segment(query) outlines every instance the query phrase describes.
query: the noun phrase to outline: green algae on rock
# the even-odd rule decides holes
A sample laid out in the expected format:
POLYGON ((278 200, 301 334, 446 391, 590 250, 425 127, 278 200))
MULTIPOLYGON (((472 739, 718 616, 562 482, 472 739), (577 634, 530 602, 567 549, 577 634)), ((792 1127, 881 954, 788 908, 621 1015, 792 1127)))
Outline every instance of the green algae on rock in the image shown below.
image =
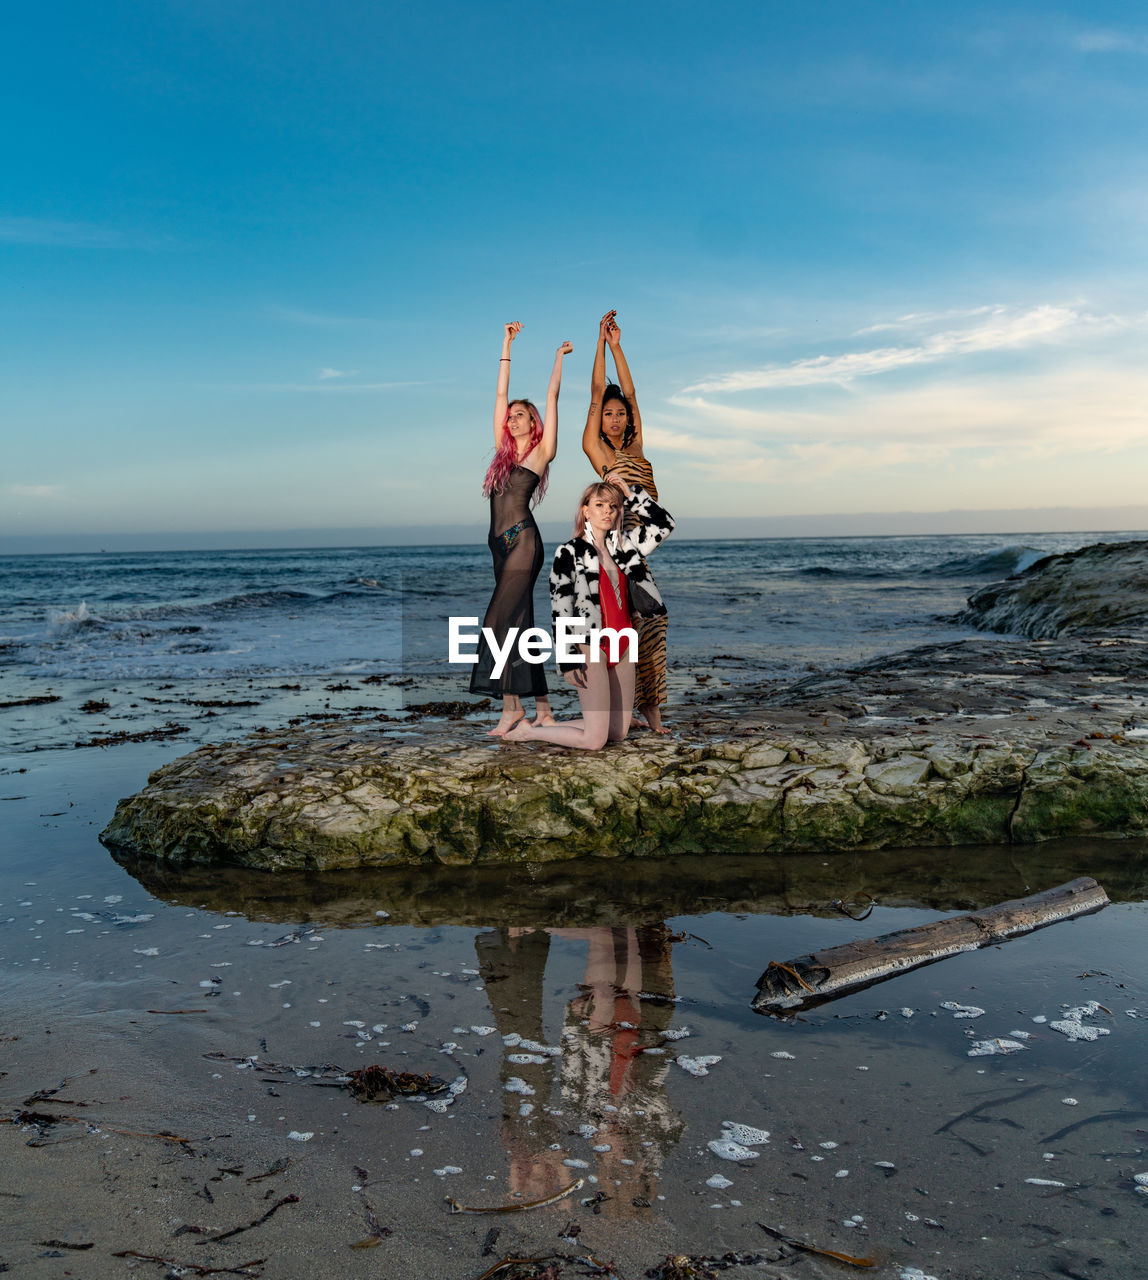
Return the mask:
POLYGON ((579 857, 652 857, 690 853, 769 853, 908 846, 1010 843, 1086 834, 1138 835, 1148 831, 1148 742, 1056 743, 1018 732, 1006 741, 943 732, 849 737, 748 729, 730 722, 727 734, 687 733, 676 739, 636 738, 595 754, 464 740, 453 725, 410 741, 371 724, 342 724, 282 732, 260 731, 237 743, 206 746, 155 771, 143 791, 121 802, 102 838, 107 844, 174 863, 220 863, 270 870, 320 870, 434 863, 465 865, 554 861, 579 857))

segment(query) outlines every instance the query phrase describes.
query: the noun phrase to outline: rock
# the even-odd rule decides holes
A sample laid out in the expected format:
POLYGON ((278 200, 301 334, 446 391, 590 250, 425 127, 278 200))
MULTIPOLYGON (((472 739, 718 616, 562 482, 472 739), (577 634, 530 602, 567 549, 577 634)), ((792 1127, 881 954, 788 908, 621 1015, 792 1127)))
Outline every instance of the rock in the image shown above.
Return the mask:
POLYGON ((929 758, 911 754, 906 757, 901 757, 868 765, 865 769, 865 779, 870 789, 879 795, 911 796, 927 780, 932 766, 929 758))
POLYGON ((1082 835, 1148 829, 1148 814, 1144 806, 1148 791, 1148 752, 1125 753, 1098 742, 1088 753, 1087 762, 1080 759, 1081 752, 1062 747, 1039 754, 1025 769, 1025 777, 1009 827, 1015 841, 1044 838, 1038 833, 1047 829, 1049 822, 1063 822, 1082 835))
POLYGON ((254 734, 240 742, 206 746, 159 769, 140 793, 121 802, 102 838, 110 845, 177 864, 216 862, 273 871, 427 864, 540 863, 579 857, 654 857, 686 853, 757 853, 1029 841, 1086 833, 1133 834, 1148 831, 1148 742, 1047 743, 1043 731, 1011 732, 1008 741, 947 734, 918 743, 906 737, 817 737, 748 728, 733 719, 668 740, 640 736, 595 754, 463 739, 454 725, 414 741, 393 736, 373 722, 254 734))
POLYGON ((1019 843, 1082 835, 1131 836, 1148 832, 1148 636, 1024 641, 983 637, 889 655, 852 669, 813 676, 788 689, 734 690, 720 707, 679 708, 672 739, 639 734, 594 754, 487 740, 474 725, 439 723, 395 730, 374 720, 329 721, 201 748, 155 772, 142 792, 121 802, 102 837, 119 855, 180 866, 227 866, 268 871, 414 867, 532 867, 571 859, 820 853, 903 847, 1019 843), (846 688, 870 712, 846 719, 835 709, 846 688))
POLYGON ((969 597, 968 606, 956 618, 981 630, 1018 633, 1033 638, 1053 638, 1065 635, 1098 634, 1130 634, 1148 627, 1148 541, 1094 544, 1070 553, 1040 559, 1021 574, 986 586, 969 597))

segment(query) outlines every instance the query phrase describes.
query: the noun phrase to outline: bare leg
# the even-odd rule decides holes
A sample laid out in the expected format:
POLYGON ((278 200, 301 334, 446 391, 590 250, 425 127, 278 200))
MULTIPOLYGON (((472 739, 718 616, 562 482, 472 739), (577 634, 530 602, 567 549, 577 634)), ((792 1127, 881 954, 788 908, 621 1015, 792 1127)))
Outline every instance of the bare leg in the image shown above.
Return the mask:
POLYGON ((614 930, 606 928, 595 928, 590 931, 586 970, 582 984, 591 988, 588 1015, 591 1033, 605 1031, 613 1026, 615 1018, 615 1003, 617 991, 617 969, 614 930))
POLYGON ((612 673, 603 662, 588 662, 585 668, 587 675, 587 686, 579 691, 582 713, 580 720, 545 726, 534 726, 522 722, 504 735, 508 741, 545 741, 568 747, 598 751, 610 737, 612 689, 612 673))
POLYGON ((645 716, 648 726, 654 733, 666 735, 671 731, 662 722, 660 706, 655 703, 647 705, 638 708, 639 712, 645 716))
POLYGON ((535 697, 535 717, 532 723, 536 726, 551 726, 557 724, 548 697, 535 697))
POLYGON ((625 740, 631 727, 636 677, 636 665, 630 652, 609 671, 611 694, 610 707, 609 740, 616 741, 625 740))
POLYGON ((496 726, 489 730, 487 736, 504 736, 511 727, 523 718, 525 713, 520 699, 515 695, 509 695, 503 699, 503 707, 501 716, 496 726))

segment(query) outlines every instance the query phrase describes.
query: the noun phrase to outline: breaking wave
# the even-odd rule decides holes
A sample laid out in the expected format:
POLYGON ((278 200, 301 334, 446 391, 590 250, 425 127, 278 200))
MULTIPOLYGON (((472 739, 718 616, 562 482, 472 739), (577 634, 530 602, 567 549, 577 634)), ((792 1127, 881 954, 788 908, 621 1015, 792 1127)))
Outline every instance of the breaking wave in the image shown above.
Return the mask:
POLYGON ((996 549, 979 554, 960 557, 942 562, 933 570, 938 576, 949 577, 976 576, 980 577, 1001 578, 1021 573, 1039 560, 1049 555, 1048 551, 1021 544, 996 549))
POLYGON ((106 624, 102 618, 92 613, 88 608, 86 602, 82 601, 77 608, 71 609, 48 609, 47 620, 50 633, 58 637, 80 632, 87 628, 102 629, 106 624))

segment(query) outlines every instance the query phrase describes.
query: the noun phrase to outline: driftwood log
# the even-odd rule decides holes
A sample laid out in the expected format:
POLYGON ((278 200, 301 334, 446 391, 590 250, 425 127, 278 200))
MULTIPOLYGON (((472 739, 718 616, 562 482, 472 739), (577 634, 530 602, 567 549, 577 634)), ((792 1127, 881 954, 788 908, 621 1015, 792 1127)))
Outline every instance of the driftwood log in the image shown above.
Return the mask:
POLYGON ((751 1004, 761 1014, 804 1010, 950 956, 999 943, 1057 922, 1100 910, 1110 902, 1104 890, 1091 877, 1082 877, 1052 889, 971 913, 815 952, 782 964, 772 960, 758 981, 758 992, 751 1004))

